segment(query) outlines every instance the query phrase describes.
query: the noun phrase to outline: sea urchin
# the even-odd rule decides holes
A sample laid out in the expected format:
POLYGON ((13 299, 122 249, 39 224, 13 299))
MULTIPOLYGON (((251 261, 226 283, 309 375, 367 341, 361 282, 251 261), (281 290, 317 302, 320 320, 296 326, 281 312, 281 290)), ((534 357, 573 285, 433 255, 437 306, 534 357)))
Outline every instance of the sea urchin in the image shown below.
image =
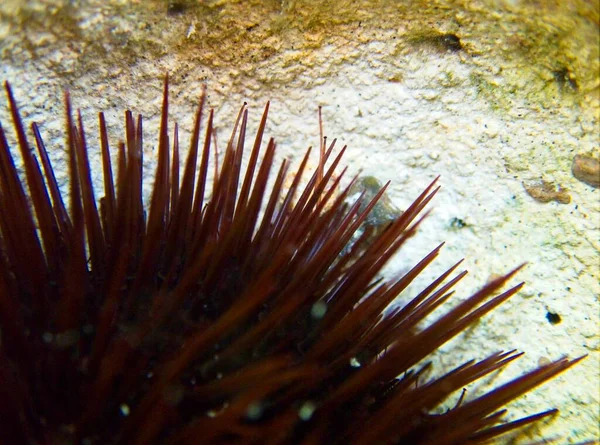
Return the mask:
POLYGON ((459 403, 441 415, 432 411, 452 393, 520 357, 515 351, 498 352, 480 361, 470 361, 431 381, 424 377, 429 366, 416 367, 430 353, 517 292, 522 284, 494 296, 516 272, 497 278, 423 328, 416 327, 453 294, 452 287, 465 275, 455 264, 405 306, 386 312, 386 307, 436 258, 440 245, 405 274, 386 282, 377 276, 388 259, 412 236, 423 217, 419 215, 438 190, 434 180, 398 218, 376 234, 369 227, 360 237, 353 237, 386 187, 371 202, 346 203, 351 184, 340 190, 343 173, 334 175, 345 149, 334 156, 335 140, 324 153, 317 170, 303 186, 301 178, 307 167, 307 152, 288 187, 283 186, 290 167, 285 160, 270 183, 276 145, 271 138, 260 156, 268 108, 267 104, 247 163, 241 162, 246 138, 247 108, 242 106, 221 164, 210 181, 209 164, 214 128, 211 110, 203 139, 200 131, 205 99, 201 99, 181 180, 177 125, 170 141, 168 127, 168 84, 165 80, 156 176, 148 207, 142 200, 142 118, 125 112, 125 142, 118 145, 118 165, 114 176, 104 116, 99 114, 101 159, 103 163, 104 196, 97 202, 92 185, 86 138, 80 114, 74 119, 67 94, 66 136, 70 170, 69 204, 64 203, 37 124, 31 125, 38 154, 33 154, 9 84, 5 84, 27 185, 21 183, 4 131, 0 128, 0 438, 4 444, 124 443, 213 444, 223 443, 284 444, 453 444, 478 443, 552 414, 552 410, 511 423, 501 423, 504 404, 578 362, 564 358, 539 368, 480 397, 459 403))

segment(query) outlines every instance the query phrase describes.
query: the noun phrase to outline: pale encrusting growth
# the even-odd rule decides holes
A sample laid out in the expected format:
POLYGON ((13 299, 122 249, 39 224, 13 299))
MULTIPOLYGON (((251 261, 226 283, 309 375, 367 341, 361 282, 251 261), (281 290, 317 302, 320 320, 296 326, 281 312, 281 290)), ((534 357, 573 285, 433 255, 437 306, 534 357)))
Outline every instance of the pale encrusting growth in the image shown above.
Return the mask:
POLYGON ((496 295, 519 269, 494 279, 421 329, 416 326, 453 296, 453 287, 467 272, 457 272, 460 261, 436 279, 407 304, 384 314, 385 308, 438 256, 441 244, 404 274, 386 281, 377 278, 383 266, 414 235, 423 218, 422 211, 439 189, 435 179, 400 216, 373 236, 371 228, 353 241, 353 236, 386 188, 367 203, 345 204, 353 182, 339 190, 344 171, 334 175, 346 148, 336 151, 334 140, 304 186, 300 180, 307 169, 308 152, 288 188, 283 185, 290 168, 286 160, 274 171, 275 140, 262 143, 269 105, 263 114, 247 163, 242 162, 248 119, 246 106, 241 108, 223 158, 212 181, 208 181, 214 126, 212 110, 201 134, 205 95, 201 100, 193 128, 189 153, 180 179, 178 128, 168 131, 168 84, 165 80, 155 179, 149 203, 142 200, 142 118, 126 111, 125 142, 117 145, 118 165, 112 165, 104 115, 100 114, 100 140, 104 178, 103 198, 98 199, 92 185, 86 138, 80 114, 74 119, 68 95, 66 136, 69 161, 69 202, 64 202, 37 125, 32 125, 35 143, 30 145, 10 87, 6 84, 12 118, 24 167, 25 185, 20 180, 3 129, 0 133, 0 393, 0 440, 9 444, 54 443, 347 443, 452 444, 477 443, 556 413, 554 409, 513 422, 501 423, 505 404, 581 360, 564 358, 544 365, 477 398, 466 398, 444 414, 430 414, 447 396, 521 356, 513 350, 473 360, 434 379, 426 379, 429 365, 415 366, 432 352, 520 290, 522 283, 496 295))

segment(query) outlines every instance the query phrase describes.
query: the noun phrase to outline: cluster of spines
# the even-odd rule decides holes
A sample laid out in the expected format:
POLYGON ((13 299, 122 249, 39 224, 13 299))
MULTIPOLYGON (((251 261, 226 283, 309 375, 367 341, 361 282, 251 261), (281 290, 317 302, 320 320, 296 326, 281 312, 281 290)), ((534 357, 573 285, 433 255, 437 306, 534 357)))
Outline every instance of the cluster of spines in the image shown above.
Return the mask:
POLYGON ((275 141, 269 140, 262 158, 260 154, 268 110, 266 106, 245 170, 243 164, 248 110, 242 107, 221 163, 210 185, 208 169, 214 130, 211 110, 203 142, 200 130, 205 100, 202 94, 181 181, 177 125, 171 146, 168 129, 168 84, 165 80, 155 181, 147 211, 142 198, 142 119, 126 112, 126 140, 118 146, 117 174, 113 175, 106 123, 101 112, 99 122, 105 196, 97 202, 92 185, 86 138, 80 114, 74 120, 68 95, 66 129, 70 176, 69 211, 64 203, 37 125, 31 125, 38 156, 33 154, 10 87, 6 88, 27 184, 23 187, 2 128, 0 134, 0 392, 5 402, 0 409, 0 438, 18 443, 58 443, 62 440, 88 443, 426 443, 445 444, 478 443, 554 413, 550 410, 515 422, 499 424, 506 403, 579 361, 562 359, 539 368, 480 397, 464 401, 442 415, 428 414, 452 393, 521 356, 514 351, 496 353, 480 361, 471 361, 433 380, 424 381, 429 366, 412 369, 436 349, 516 293, 522 284, 493 297, 518 270, 493 280, 422 329, 416 326, 452 296, 452 288, 467 272, 456 273, 458 262, 407 304, 386 313, 385 308, 438 256, 440 245, 404 275, 386 282, 376 278, 387 261, 413 235, 423 216, 418 217, 438 190, 434 180, 404 213, 374 237, 369 228, 356 240, 353 236, 386 188, 368 203, 346 203, 353 180, 340 191, 343 174, 334 175, 345 148, 333 159, 335 141, 321 153, 318 170, 302 185, 310 149, 293 175, 289 189, 284 186, 290 167, 284 160, 271 186, 267 186, 275 156, 275 141))

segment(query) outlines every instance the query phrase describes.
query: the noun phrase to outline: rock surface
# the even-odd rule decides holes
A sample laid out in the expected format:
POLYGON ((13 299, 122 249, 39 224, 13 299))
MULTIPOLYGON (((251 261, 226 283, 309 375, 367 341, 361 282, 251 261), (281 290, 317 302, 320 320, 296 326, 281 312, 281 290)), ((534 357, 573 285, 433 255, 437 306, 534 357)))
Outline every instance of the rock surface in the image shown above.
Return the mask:
MULTIPOLYGON (((570 170, 577 153, 598 154, 599 79, 598 6, 595 1, 535 2, 491 0, 447 2, 343 1, 314 2, 307 0, 273 2, 220 0, 166 2, 162 1, 85 0, 5 1, 0 6, 0 77, 11 82, 27 122, 39 121, 61 183, 65 185, 67 165, 64 151, 62 90, 68 87, 90 134, 97 126, 97 111, 106 111, 113 145, 122 138, 122 112, 126 107, 144 115, 148 147, 155 145, 162 78, 167 71, 171 76, 172 117, 188 132, 201 84, 208 84, 208 104, 216 110, 221 146, 243 100, 249 102, 254 129, 266 100, 272 100, 268 133, 277 139, 280 155, 297 161, 307 147, 319 144, 317 106, 322 105, 326 135, 350 146, 345 159, 352 175, 359 171, 382 182, 392 180, 388 195, 393 206, 402 209, 438 174, 443 186, 420 233, 390 266, 390 271, 406 270, 440 242, 446 240, 445 257, 426 275, 433 276, 464 256, 471 273, 461 288, 464 296, 494 275, 526 261, 530 264, 519 276, 528 283, 526 290, 457 340, 445 346, 434 360, 435 369, 447 367, 500 350, 518 348, 527 354, 500 375, 485 382, 495 386, 549 359, 590 354, 583 363, 510 406, 509 419, 554 407, 561 408, 561 416, 542 428, 543 435, 569 445, 600 438, 597 417, 600 401, 599 311, 600 279, 599 254, 600 190, 570 170), (522 182, 554 182, 569 189, 570 203, 539 203, 526 193, 522 182)), ((0 120, 8 127, 7 108, 0 106, 0 120)), ((485 388, 468 388, 467 398, 485 388)), ((155 163, 149 150, 148 168, 155 163)), ((530 440, 541 432, 532 430, 530 440)))

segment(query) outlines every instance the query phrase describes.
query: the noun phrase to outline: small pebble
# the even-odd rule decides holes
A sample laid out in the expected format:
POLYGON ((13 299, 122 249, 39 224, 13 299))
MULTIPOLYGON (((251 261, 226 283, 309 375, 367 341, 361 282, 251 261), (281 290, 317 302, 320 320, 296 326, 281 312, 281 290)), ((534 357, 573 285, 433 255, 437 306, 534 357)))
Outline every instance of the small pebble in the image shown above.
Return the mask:
POLYGON ((584 183, 596 188, 600 187, 600 160, 594 158, 586 155, 576 155, 573 160, 572 167, 572 173, 575 178, 584 183))
POLYGON ((571 196, 569 195, 567 190, 550 182, 543 180, 540 181, 527 183, 523 182, 523 186, 528 194, 538 202, 547 203, 551 201, 555 201, 563 204, 567 204, 571 202, 571 196))
POLYGON ((560 315, 557 313, 548 311, 546 314, 546 318, 550 324, 554 324, 553 325, 561 323, 562 319, 560 315))
POLYGON ((548 358, 544 356, 543 356, 539 358, 538 362, 538 366, 546 366, 550 364, 551 364, 551 360, 548 358))

